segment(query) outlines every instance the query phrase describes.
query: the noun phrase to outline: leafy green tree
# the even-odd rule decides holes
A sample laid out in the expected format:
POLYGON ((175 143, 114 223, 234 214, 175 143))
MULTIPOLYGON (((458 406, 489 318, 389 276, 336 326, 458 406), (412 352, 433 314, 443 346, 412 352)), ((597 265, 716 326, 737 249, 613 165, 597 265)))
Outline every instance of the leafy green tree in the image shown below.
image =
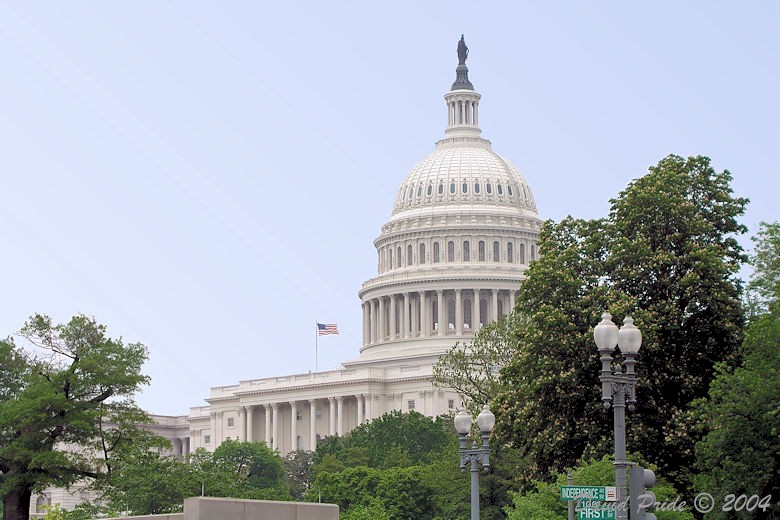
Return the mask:
POLYGON ((123 436, 107 436, 106 423, 127 424, 145 415, 133 404, 132 397, 149 379, 140 372, 147 355, 146 347, 139 343, 125 345, 121 340, 107 337, 105 327, 90 318, 79 314, 66 324, 56 325, 47 316, 35 315, 24 326, 20 335, 32 344, 25 350, 9 339, 0 342, 0 439, 0 494, 3 498, 3 520, 28 519, 32 490, 48 485, 65 486, 85 477, 100 478, 110 472, 110 458, 114 451, 132 441, 131 429, 126 429, 123 436))
MULTIPOLYGON (((696 446, 697 465, 700 472, 696 478, 696 489, 721 497, 731 494, 764 497, 771 496, 772 510, 776 514, 780 513, 776 497, 780 496, 780 382, 780 287, 778 280, 780 265, 780 226, 776 224, 763 224, 758 235, 753 260, 755 271, 751 283, 761 295, 766 312, 753 318, 746 331, 743 347, 744 363, 734 370, 724 363, 718 366, 720 373, 711 385, 708 398, 696 402, 697 419, 709 432, 696 446)), ((723 511, 713 511, 712 518, 753 518, 766 517, 770 514, 765 508, 752 511, 733 512, 730 517, 723 511)))
MULTIPOLYGON (((553 483, 534 481, 534 488, 524 493, 520 492, 513 494, 513 504, 506 508, 507 520, 558 520, 567 516, 567 502, 560 499, 560 488, 567 483, 567 473, 563 472, 558 474, 553 483)), ((609 486, 614 485, 614 467, 612 457, 606 456, 599 460, 591 460, 578 466, 572 471, 573 483, 577 485, 588 486, 609 486)), ((662 478, 658 478, 653 490, 659 502, 672 503, 678 496, 677 491, 662 478)), ((656 511, 655 513, 659 520, 694 520, 691 511, 656 511)))
POLYGON ((509 364, 517 350, 516 337, 512 332, 518 325, 519 314, 511 313, 494 322, 487 324, 476 333, 473 340, 467 343, 457 343, 446 355, 441 357, 439 361, 434 367, 433 381, 438 387, 455 389, 463 397, 465 406, 472 415, 477 415, 485 403, 493 399, 499 392, 500 383, 499 370, 509 364))
POLYGON ((545 480, 584 457, 598 456, 611 450, 610 416, 600 406, 599 368, 591 331, 604 309, 622 317, 630 312, 643 333, 643 345, 638 364, 638 409, 628 420, 629 445, 642 446, 649 459, 659 465, 664 475, 687 487, 697 433, 689 426, 688 404, 707 393, 717 362, 736 363, 743 325, 739 282, 736 275, 744 256, 734 237, 745 230, 737 221, 747 201, 732 196, 729 172, 715 172, 707 158, 668 156, 620 193, 606 219, 585 221, 568 218, 558 224, 546 223, 539 237, 540 260, 532 264, 521 287, 516 310, 520 316, 513 332, 518 350, 511 363, 500 373, 500 392, 496 399, 497 437, 514 445, 531 463, 530 477, 545 480))
POLYGON ((302 500, 311 485, 312 475, 311 469, 314 462, 313 452, 305 450, 296 450, 287 454, 282 460, 284 465, 291 496, 295 500, 302 500))

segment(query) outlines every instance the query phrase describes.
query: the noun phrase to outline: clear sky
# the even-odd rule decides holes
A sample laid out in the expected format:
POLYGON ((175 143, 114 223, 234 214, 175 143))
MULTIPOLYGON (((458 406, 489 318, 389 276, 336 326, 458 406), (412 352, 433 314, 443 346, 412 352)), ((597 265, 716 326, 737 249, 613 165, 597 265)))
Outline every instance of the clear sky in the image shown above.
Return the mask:
POLYGON ((390 2, 6 2, 0 2, 0 235, 2 242, 0 336, 15 333, 33 312, 47 313, 61 323, 77 312, 96 316, 114 336, 148 345, 150 385, 137 400, 154 413, 182 414, 208 396, 209 387, 314 370, 315 320, 338 323, 342 335, 319 338, 319 369, 331 369, 359 354, 362 316, 357 292, 362 282, 376 274, 374 240, 389 216, 394 195, 409 169, 431 151, 446 126, 444 95, 455 78, 456 42, 464 32, 469 49, 470 79, 482 96, 480 121, 484 136, 526 175, 543 218, 605 216, 613 196, 667 154, 711 156, 715 168, 732 172, 735 195, 752 199, 743 221, 754 232, 759 221, 777 220, 780 182, 775 161, 778 148, 780 46, 778 2, 390 2))

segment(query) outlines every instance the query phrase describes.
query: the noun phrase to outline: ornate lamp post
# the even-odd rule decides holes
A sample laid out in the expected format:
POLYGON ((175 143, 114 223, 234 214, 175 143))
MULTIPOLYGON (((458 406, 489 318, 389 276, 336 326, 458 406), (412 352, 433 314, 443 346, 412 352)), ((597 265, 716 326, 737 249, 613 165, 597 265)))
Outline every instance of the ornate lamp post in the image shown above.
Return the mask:
MULTIPOLYGON (((601 322, 594 328, 594 339, 598 348, 602 369, 600 375, 602 386, 602 401, 605 408, 613 407, 614 417, 614 455, 615 475, 618 503, 623 502, 626 497, 626 472, 628 465, 626 458, 625 415, 626 402, 630 411, 635 410, 636 396, 636 376, 635 372, 636 356, 641 346, 642 338, 641 332, 633 324, 633 319, 629 316, 625 317, 623 326, 619 329, 612 321, 612 316, 608 313, 603 313, 601 322), (624 357, 625 373, 619 363, 613 373, 611 369, 612 355, 616 346, 620 346, 620 351, 624 357)), ((627 519, 627 513, 618 508, 617 519, 627 519)))
POLYGON ((471 520, 479 520, 479 481, 480 463, 486 472, 490 470, 489 455, 489 436, 495 425, 495 416, 486 404, 476 419, 481 433, 482 444, 479 448, 475 440, 469 449, 467 437, 471 429, 472 421, 471 416, 461 409, 454 419, 454 425, 459 437, 460 470, 465 471, 466 465, 470 462, 471 482, 471 520))

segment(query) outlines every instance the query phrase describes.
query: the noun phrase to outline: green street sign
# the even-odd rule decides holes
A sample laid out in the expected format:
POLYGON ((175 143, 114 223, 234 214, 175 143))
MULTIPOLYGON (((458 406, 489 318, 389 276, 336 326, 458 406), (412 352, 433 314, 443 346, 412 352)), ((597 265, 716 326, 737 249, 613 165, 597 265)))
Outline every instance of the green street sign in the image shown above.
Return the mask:
MULTIPOLYGON (((616 501, 616 487, 612 486, 562 486, 560 496, 561 500, 577 500, 586 499, 602 501, 616 501)), ((602 518, 600 517, 592 517, 595 518, 602 518)))
POLYGON ((606 520, 616 520, 616 513, 614 509, 581 509, 577 511, 577 519, 606 520))

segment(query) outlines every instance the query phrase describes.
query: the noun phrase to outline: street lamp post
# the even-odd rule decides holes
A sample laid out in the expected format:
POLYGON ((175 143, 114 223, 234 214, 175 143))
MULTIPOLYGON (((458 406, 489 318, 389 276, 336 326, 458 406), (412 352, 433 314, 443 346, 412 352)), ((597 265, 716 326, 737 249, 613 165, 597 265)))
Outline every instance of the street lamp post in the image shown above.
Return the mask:
MULTIPOLYGON (((633 319, 629 316, 625 317, 623 326, 619 329, 612 321, 612 316, 608 313, 603 313, 601 322, 594 328, 594 339, 598 348, 602 369, 599 378, 602 384, 602 401, 605 408, 612 407, 614 416, 614 458, 617 498, 618 504, 626 499, 626 473, 628 465, 626 458, 625 415, 626 402, 630 411, 635 410, 636 398, 636 376, 635 372, 636 356, 641 346, 642 339, 641 332, 633 324, 633 319), (612 355, 616 346, 620 346, 620 351, 624 358, 625 373, 619 363, 613 373, 611 369, 612 355)), ((627 512, 617 507, 617 519, 627 519, 627 512)))
POLYGON ((466 465, 470 463, 471 483, 471 520, 479 520, 479 480, 480 464, 486 472, 490 470, 489 453, 489 438, 495 424, 495 416, 490 410, 488 405, 485 405, 476 419, 481 433, 482 445, 478 448, 477 441, 473 442, 471 448, 468 447, 467 437, 471 430, 472 420, 471 416, 461 409, 454 419, 455 427, 459 437, 460 470, 465 471, 466 465))

